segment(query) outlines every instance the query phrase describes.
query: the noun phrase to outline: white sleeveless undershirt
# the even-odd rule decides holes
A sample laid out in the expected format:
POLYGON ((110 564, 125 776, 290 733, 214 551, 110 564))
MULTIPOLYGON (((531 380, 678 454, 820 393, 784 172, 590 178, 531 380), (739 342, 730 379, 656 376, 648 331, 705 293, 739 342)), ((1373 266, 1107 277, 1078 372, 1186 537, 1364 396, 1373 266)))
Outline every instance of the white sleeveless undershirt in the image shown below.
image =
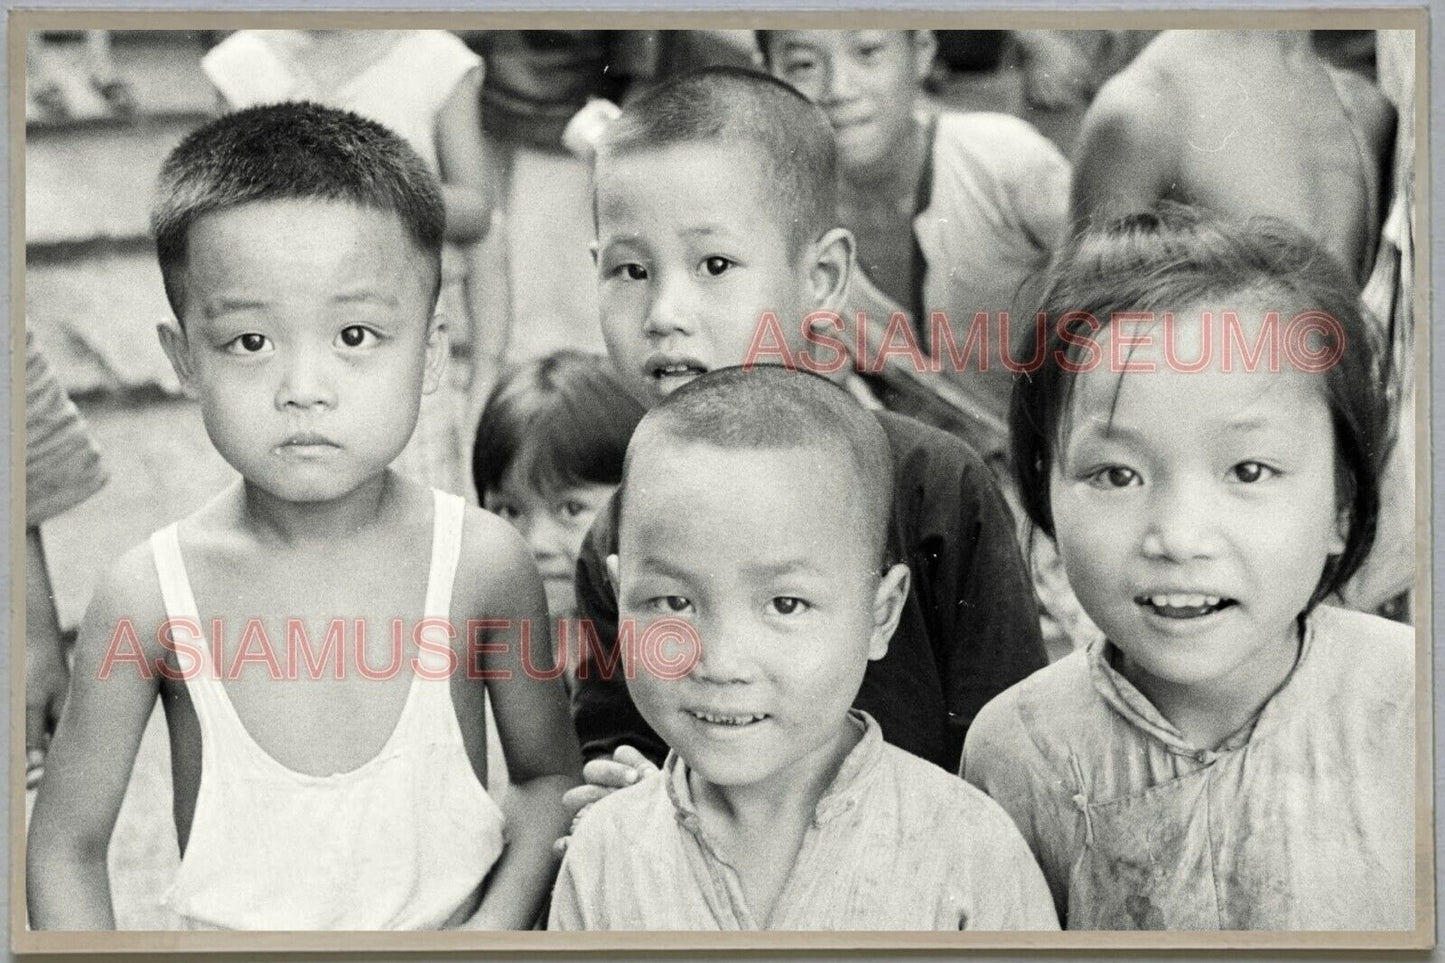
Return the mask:
MULTIPOLYGON (((299 773, 281 764, 257 744, 241 722, 216 672, 200 671, 185 680, 202 733, 202 773, 187 847, 176 877, 163 900, 192 929, 324 930, 425 929, 441 927, 471 897, 504 849, 503 815, 477 778, 466 752, 447 680, 414 674, 394 731, 377 756, 347 772, 324 776, 299 773)), ((455 495, 435 491, 433 542, 423 617, 449 619, 453 583, 460 551, 464 501, 455 495)), ((152 547, 168 617, 202 625, 182 557, 175 523, 152 535, 152 547)), ((425 666, 439 667, 426 650, 417 651, 425 666)), ((212 651, 202 638, 191 637, 203 653, 212 651)))

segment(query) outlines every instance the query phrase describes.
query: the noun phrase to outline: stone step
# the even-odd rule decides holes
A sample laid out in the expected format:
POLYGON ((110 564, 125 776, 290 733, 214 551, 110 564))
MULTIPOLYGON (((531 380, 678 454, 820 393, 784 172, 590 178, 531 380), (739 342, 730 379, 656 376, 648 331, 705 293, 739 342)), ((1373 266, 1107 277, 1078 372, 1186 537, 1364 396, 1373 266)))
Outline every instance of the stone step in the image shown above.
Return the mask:
POLYGON ((25 161, 26 189, 26 247, 107 240, 147 237, 149 209, 156 176, 166 155, 200 119, 194 116, 164 118, 145 118, 132 123, 53 129, 40 136, 28 136, 25 161))

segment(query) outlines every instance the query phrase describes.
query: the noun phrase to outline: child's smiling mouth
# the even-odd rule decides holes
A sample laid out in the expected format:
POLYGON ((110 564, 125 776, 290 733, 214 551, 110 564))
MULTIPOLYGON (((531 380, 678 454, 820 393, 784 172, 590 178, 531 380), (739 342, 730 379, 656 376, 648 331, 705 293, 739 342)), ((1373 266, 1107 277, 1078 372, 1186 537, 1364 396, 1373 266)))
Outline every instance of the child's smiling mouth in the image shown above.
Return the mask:
POLYGON ((1208 616, 1238 604, 1236 600, 1225 597, 1195 593, 1171 593, 1155 593, 1137 596, 1134 601, 1156 615, 1171 619, 1190 619, 1208 616))
POLYGON ((743 728, 763 721, 771 717, 765 713, 733 713, 715 712, 692 709, 685 709, 686 713, 695 720, 709 725, 733 728, 743 728))

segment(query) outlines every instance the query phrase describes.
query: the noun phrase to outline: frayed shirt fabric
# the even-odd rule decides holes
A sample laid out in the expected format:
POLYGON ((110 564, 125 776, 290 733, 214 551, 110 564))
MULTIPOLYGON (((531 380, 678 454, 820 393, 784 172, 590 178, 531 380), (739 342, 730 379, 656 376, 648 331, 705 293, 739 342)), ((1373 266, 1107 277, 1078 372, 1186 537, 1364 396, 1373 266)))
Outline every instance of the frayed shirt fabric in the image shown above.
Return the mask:
POLYGON ((1291 675, 1250 724, 1215 748, 1193 747, 1112 664, 1107 642, 1076 652, 1004 693, 982 711, 967 737, 964 775, 1009 810, 1036 854, 1067 929, 1270 930, 1404 930, 1414 928, 1414 635, 1412 629, 1371 615, 1321 606, 1307 618, 1299 657, 1291 675))
POLYGON ((572 835, 553 895, 549 928, 565 930, 817 930, 1052 930, 1058 927, 1048 889, 1030 852, 1006 814, 991 800, 956 777, 883 741, 876 721, 855 709, 851 719, 864 731, 819 802, 789 876, 766 921, 747 905, 739 877, 725 854, 704 831, 688 783, 688 766, 673 752, 659 775, 606 797, 589 809, 572 835))

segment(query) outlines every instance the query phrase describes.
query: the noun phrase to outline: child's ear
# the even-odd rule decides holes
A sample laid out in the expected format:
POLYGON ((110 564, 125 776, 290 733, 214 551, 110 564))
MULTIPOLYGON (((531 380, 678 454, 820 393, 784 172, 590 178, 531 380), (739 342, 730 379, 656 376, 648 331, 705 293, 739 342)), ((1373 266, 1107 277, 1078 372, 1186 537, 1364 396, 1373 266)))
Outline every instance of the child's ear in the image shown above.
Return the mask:
POLYGON ((869 660, 877 660, 887 653, 889 644, 901 618, 911 583, 911 572, 906 564, 896 563, 885 572, 876 590, 873 608, 873 629, 870 639, 869 660))
POLYGON ((423 394, 432 394, 440 386, 449 356, 449 333, 445 318, 439 313, 434 313, 428 325, 425 362, 423 376, 423 394))
POLYGON ((914 56, 914 77, 915 83, 921 83, 927 78, 931 71, 937 51, 937 42, 933 30, 912 30, 911 35, 911 40, 914 56))
POLYGON ((197 383, 194 368, 189 354, 188 339, 185 331, 177 319, 159 322, 156 329, 160 343, 177 377, 184 392, 191 397, 195 397, 197 390, 197 383))
POLYGON ((620 583, 620 575, 619 560, 617 554, 611 554, 606 557, 605 562, 605 566, 609 581, 615 594, 619 589, 620 583))
POLYGON ((855 262, 856 243, 853 235, 846 228, 835 227, 824 234, 815 244, 810 276, 812 303, 817 309, 839 313, 843 311, 849 291, 855 262))

